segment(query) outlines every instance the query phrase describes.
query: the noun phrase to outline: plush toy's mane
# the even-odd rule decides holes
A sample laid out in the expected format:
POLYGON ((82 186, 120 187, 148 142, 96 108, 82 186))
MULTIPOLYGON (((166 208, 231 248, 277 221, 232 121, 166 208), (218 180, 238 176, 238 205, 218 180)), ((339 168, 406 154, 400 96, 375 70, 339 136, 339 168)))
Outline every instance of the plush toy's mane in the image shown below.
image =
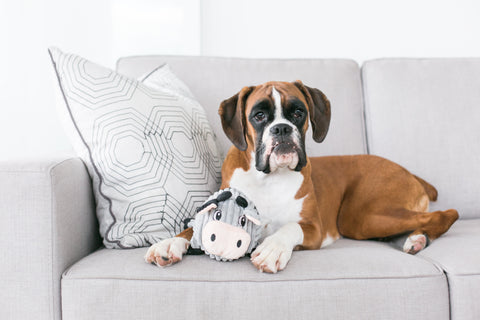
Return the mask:
POLYGON ((218 206, 219 202, 225 201, 232 197, 232 193, 230 191, 226 191, 221 193, 220 193, 217 198, 214 198, 210 200, 207 200, 202 206, 198 207, 196 211, 197 213, 203 210, 212 204, 214 204, 218 206))

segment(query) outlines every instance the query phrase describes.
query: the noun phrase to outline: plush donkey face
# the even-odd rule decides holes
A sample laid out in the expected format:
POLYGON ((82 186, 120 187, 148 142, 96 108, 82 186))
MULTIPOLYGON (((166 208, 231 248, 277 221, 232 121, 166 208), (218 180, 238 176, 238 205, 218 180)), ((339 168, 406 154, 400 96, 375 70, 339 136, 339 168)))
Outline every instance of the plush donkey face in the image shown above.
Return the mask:
POLYGON ((194 225, 194 234, 191 243, 192 248, 200 248, 212 257, 218 260, 232 260, 237 259, 252 251, 259 240, 261 223, 258 219, 258 213, 254 205, 242 194, 238 190, 227 188, 216 193, 205 202, 198 210, 194 225))

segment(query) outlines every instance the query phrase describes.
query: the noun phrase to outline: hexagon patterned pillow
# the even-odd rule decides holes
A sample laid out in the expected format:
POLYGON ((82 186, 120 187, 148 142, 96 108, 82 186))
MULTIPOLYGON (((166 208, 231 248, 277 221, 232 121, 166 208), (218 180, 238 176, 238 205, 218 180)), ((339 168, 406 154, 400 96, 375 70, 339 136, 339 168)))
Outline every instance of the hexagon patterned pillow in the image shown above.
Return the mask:
POLYGON ((220 181, 221 158, 216 147, 216 138, 207 120, 205 111, 189 94, 185 94, 185 86, 175 85, 181 82, 166 68, 159 68, 153 77, 149 76, 144 82, 153 81, 155 85, 136 81, 74 55, 50 47, 49 52, 54 66, 69 116, 77 137, 73 142, 78 154, 82 157, 92 178, 101 235, 107 248, 128 248, 146 246, 165 238, 171 237, 183 230, 183 220, 194 215, 196 207, 218 189, 220 181))

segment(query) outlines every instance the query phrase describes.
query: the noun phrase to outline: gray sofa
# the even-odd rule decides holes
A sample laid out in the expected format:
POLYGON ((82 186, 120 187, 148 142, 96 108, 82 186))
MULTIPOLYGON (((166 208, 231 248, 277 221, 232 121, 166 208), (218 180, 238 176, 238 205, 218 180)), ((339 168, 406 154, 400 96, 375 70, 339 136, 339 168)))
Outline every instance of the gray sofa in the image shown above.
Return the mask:
POLYGON ((436 186, 439 192, 439 201, 430 208, 457 208, 461 217, 448 232, 416 256, 405 254, 388 243, 342 239, 322 250, 295 252, 285 271, 272 275, 257 272, 247 258, 223 264, 204 256, 185 256, 181 263, 162 269, 146 264, 143 259, 146 248, 127 250, 109 250, 100 247, 90 180, 83 163, 77 158, 57 158, 0 164, 0 214, 2 221, 0 236, 3 255, 0 267, 0 319, 368 319, 480 319, 480 200, 478 196, 480 189, 480 59, 388 59, 368 61, 361 68, 351 60, 257 60, 201 57, 142 56, 119 59, 117 67, 119 72, 136 77, 166 62, 189 87, 205 108, 224 153, 231 145, 222 132, 217 112, 220 101, 234 94, 243 86, 271 80, 301 80, 309 86, 320 88, 332 102, 332 119, 330 131, 324 143, 316 145, 309 136, 307 149, 310 156, 371 153, 386 157, 399 163, 436 186))

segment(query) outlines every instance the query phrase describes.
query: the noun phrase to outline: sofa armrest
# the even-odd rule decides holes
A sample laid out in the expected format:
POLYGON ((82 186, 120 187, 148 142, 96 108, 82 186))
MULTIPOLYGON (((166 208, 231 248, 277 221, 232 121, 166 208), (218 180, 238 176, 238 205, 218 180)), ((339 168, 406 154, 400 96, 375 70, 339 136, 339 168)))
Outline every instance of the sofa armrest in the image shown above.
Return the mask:
POLYGON ((100 241, 90 178, 86 168, 80 158, 64 158, 52 160, 11 162, 0 163, 0 242, 2 246, 2 254, 0 266, 0 278, 2 285, 0 289, 0 319, 61 319, 60 281, 63 270, 99 247, 100 241))

